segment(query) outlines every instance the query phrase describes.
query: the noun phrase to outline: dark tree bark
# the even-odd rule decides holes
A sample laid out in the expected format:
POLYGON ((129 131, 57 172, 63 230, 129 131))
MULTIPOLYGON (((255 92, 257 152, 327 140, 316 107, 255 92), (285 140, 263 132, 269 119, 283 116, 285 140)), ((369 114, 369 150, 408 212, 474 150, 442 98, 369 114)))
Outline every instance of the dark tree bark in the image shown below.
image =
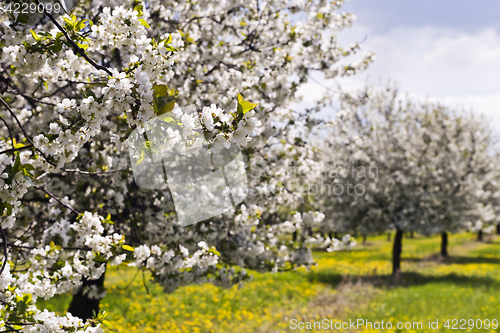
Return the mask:
POLYGON ((402 247, 403 231, 399 229, 397 229, 394 241, 393 248, 393 255, 392 262, 393 270, 392 272, 394 276, 395 276, 399 275, 401 268, 401 261, 402 247))
POLYGON ((332 239, 333 233, 331 232, 330 231, 328 235, 330 239, 332 239))
POLYGON ((496 231, 498 236, 499 234, 500 236, 500 222, 497 226, 496 231))
POLYGON ((297 231, 298 230, 294 231, 292 237, 293 237, 293 241, 297 241, 297 231))
POLYGON ((483 230, 479 230, 477 236, 477 241, 478 241, 482 242, 483 240, 483 230))
POLYGON ((448 256, 447 245, 448 247, 448 236, 447 232, 443 232, 441 235, 441 241, 442 239, 441 246, 441 256, 446 257, 448 256))
POLYGON ((387 235, 387 241, 391 241, 391 232, 388 232, 387 235))
POLYGON ((366 244, 367 239, 367 235, 363 235, 363 244, 366 244))
POLYGON ((68 312, 75 316, 85 320, 91 319, 99 313, 100 299, 92 299, 85 295, 83 293, 84 288, 88 286, 96 286, 99 291, 103 289, 104 285, 105 273, 99 279, 95 280, 90 280, 84 279, 82 286, 78 290, 78 291, 73 297, 68 309, 68 312))

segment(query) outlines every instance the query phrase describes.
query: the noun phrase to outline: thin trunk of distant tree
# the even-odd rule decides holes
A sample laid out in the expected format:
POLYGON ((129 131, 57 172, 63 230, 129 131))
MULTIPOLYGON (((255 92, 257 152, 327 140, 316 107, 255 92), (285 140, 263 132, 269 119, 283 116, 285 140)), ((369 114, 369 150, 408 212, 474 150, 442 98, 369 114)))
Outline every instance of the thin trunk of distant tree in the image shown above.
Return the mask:
POLYGON ((500 222, 497 226, 496 231, 498 236, 499 234, 500 236, 500 222))
POLYGON ((391 241, 391 232, 388 232, 387 235, 387 241, 391 241))
POLYGON ((397 229, 393 245, 393 254, 392 252, 393 257, 392 260, 393 276, 398 276, 401 270, 401 261, 402 247, 403 231, 399 229, 397 229))
POLYGON ((411 231, 410 234, 410 238, 414 238, 415 237, 414 232, 415 231, 411 231))
POLYGON ((84 295, 84 290, 88 287, 96 286, 101 291, 104 287, 105 273, 99 279, 95 280, 90 280, 84 279, 82 284, 75 295, 74 294, 68 309, 68 312, 75 316, 80 318, 85 321, 94 318, 99 313, 100 299, 94 299, 88 297, 88 293, 84 295))
POLYGON ((447 245, 448 247, 448 236, 447 232, 442 232, 441 235, 441 256, 446 257, 448 256, 447 245))
POLYGON ((298 230, 294 231, 292 237, 294 242, 297 241, 297 231, 298 230))
POLYGON ((482 242, 483 240, 483 230, 479 230, 477 236, 477 241, 478 241, 482 242))
POLYGON ((367 239, 367 235, 363 235, 363 244, 366 244, 367 239))
POLYGON ((330 239, 332 239, 333 233, 331 232, 330 231, 328 235, 330 239))
POLYGON ((337 232, 334 233, 334 238, 339 239, 339 236, 337 232))

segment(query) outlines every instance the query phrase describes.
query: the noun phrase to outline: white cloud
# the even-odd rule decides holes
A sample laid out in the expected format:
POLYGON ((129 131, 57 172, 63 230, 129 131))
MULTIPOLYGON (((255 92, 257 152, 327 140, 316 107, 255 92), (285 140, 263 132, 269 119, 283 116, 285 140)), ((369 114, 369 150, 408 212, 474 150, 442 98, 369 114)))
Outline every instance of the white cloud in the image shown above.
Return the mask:
MULTIPOLYGON (((457 106, 467 109, 472 109, 494 119, 494 126, 500 130, 500 36, 494 29, 488 28, 475 33, 470 33, 444 28, 422 27, 396 27, 382 34, 376 34, 367 27, 357 25, 339 34, 339 39, 344 45, 356 40, 362 40, 366 34, 368 39, 363 43, 363 50, 371 50, 377 54, 376 60, 364 74, 350 78, 343 78, 336 80, 340 85, 348 89, 360 88, 367 80, 375 84, 380 80, 385 83, 390 79, 400 83, 401 92, 408 92, 417 97, 437 99, 451 106, 457 106)), ((321 86, 311 81, 302 91, 308 101, 320 94, 321 86)), ((334 86, 317 77, 323 85, 334 86)))

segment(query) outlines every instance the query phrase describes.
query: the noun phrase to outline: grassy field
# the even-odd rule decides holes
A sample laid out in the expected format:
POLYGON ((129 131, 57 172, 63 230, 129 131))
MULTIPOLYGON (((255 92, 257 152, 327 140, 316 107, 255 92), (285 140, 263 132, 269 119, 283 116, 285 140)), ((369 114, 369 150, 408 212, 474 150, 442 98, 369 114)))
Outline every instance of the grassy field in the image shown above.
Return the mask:
MULTIPOLYGON (((490 235, 484 243, 477 243, 473 234, 457 234, 450 238, 450 257, 444 260, 437 256, 440 241, 439 237, 425 237, 405 238, 403 242, 402 276, 395 282, 390 275, 391 242, 384 236, 368 238, 367 245, 358 245, 353 251, 336 253, 313 252, 318 265, 310 270, 272 274, 253 273, 253 280, 224 290, 211 285, 199 285, 184 287, 171 294, 166 294, 158 287, 133 269, 116 269, 108 271, 106 278, 107 295, 102 302, 102 310, 107 312, 108 331, 115 332, 299 332, 312 331, 305 329, 292 329, 291 320, 295 318, 299 322, 318 322, 328 318, 329 324, 361 319, 372 322, 391 321, 393 329, 376 330, 352 329, 341 329, 342 332, 375 331, 396 332, 455 332, 460 331, 483 332, 500 332, 500 324, 498 329, 448 329, 443 327, 447 320, 462 319, 500 320, 500 237, 490 235), (404 323, 408 322, 416 329, 395 329, 398 322, 404 323), (439 329, 428 329, 429 320, 438 321, 439 329), (418 330, 413 322, 422 322, 422 328, 418 330)), ((63 312, 69 302, 69 297, 62 296, 49 302, 39 302, 41 307, 63 312)), ((457 328, 469 326, 458 322, 457 328)), ((337 331, 317 329, 313 331, 337 331)))

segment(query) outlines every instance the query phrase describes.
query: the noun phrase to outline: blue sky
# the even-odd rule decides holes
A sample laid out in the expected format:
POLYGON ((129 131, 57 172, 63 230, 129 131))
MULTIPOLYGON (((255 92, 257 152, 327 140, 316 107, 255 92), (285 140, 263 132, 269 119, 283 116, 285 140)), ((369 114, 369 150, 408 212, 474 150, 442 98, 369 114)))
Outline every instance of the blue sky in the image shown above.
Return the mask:
MULTIPOLYGON (((353 13, 358 17, 354 26, 339 33, 339 40, 345 45, 364 39, 362 52, 369 50, 375 52, 377 56, 375 61, 364 74, 349 78, 344 78, 337 80, 342 86, 351 89, 357 89, 367 81, 372 83, 385 82, 390 79, 399 83, 401 92, 409 93, 417 98, 437 100, 447 104, 483 114, 493 120, 492 124, 500 131, 500 0, 467 1, 461 0, 350 0, 343 6, 342 11, 353 13)), ((312 96, 318 94, 319 89, 311 82, 305 90, 312 96)))
POLYGON ((500 27, 500 22, 499 18, 500 10, 500 1, 496 0, 465 1, 463 0, 350 0, 344 6, 344 11, 354 13, 358 18, 359 23, 369 27, 378 33, 386 33, 395 27, 412 27, 417 28, 428 26, 439 28, 447 28, 467 32, 478 32, 487 27, 495 28, 498 31, 500 27))

